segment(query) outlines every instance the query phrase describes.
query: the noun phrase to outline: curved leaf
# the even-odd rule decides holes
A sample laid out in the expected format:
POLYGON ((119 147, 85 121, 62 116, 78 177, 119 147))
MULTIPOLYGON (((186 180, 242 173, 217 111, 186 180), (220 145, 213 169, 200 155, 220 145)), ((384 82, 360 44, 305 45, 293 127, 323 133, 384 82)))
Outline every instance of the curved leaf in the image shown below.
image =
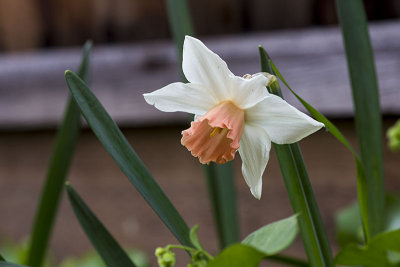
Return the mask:
POLYGON ((298 232, 297 215, 292 216, 272 223, 262 227, 249 235, 244 239, 241 243, 252 247, 267 255, 272 255, 277 253, 285 249, 293 243, 297 236, 298 232))
POLYGON ((189 228, 175 208, 156 182, 115 123, 98 100, 83 81, 77 75, 70 71, 66 71, 65 75, 67 84, 84 117, 99 140, 127 177, 175 236, 184 246, 192 246, 189 237, 189 228))
POLYGON ((74 189, 68 184, 66 186, 69 200, 77 218, 89 239, 108 267, 135 267, 136 265, 131 261, 129 257, 113 237, 80 197, 74 189))

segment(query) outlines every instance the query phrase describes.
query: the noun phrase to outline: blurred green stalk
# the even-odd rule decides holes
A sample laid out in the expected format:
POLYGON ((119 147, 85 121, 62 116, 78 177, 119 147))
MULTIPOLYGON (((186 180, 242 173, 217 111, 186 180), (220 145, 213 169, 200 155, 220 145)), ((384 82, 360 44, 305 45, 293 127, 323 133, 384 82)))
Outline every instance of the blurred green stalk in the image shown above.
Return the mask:
MULTIPOLYGON (((62 123, 58 131, 55 144, 47 173, 47 177, 44 186, 42 190, 40 202, 37 210, 30 240, 28 255, 27 260, 27 264, 32 267, 38 267, 42 266, 48 245, 57 211, 58 209, 63 187, 75 149, 79 134, 80 128, 80 112, 78 107, 73 99, 70 96, 67 105, 62 123)), ((84 45, 82 59, 78 73, 83 79, 88 80, 89 74, 89 58, 92 45, 90 41, 84 45)))
POLYGON ((372 49, 369 36, 367 21, 362 1, 360 0, 336 0, 336 6, 341 27, 346 54, 348 67, 352 90, 355 113, 355 120, 360 151, 361 160, 365 173, 365 179, 358 179, 358 195, 365 236, 367 241, 375 235, 379 233, 383 230, 384 219, 385 198, 383 172, 382 123, 380 108, 378 87, 372 49))
MULTIPOLYGON (((239 229, 237 212, 235 187, 232 164, 219 165, 215 164, 208 165, 204 165, 204 169, 207 181, 210 199, 211 203, 218 236, 221 249, 231 244, 239 241, 239 229)), ((186 0, 166 0, 167 7, 172 34, 178 53, 178 62, 182 62, 184 35, 189 35, 194 36, 194 32, 189 11, 186 0)), ((187 82, 184 77, 182 69, 180 68, 183 80, 187 82)))
MULTIPOLYGON (((304 246, 310 265, 316 267, 325 266, 329 267, 334 266, 331 249, 327 237, 308 175, 299 145, 296 143, 285 145, 280 145, 273 143, 273 145, 281 170, 294 213, 299 213, 298 219, 300 232, 304 246)), ((269 57, 265 50, 261 47, 259 48, 261 63, 261 71, 276 74, 268 62, 269 57)), ((283 98, 278 81, 269 88, 270 92, 283 98)))

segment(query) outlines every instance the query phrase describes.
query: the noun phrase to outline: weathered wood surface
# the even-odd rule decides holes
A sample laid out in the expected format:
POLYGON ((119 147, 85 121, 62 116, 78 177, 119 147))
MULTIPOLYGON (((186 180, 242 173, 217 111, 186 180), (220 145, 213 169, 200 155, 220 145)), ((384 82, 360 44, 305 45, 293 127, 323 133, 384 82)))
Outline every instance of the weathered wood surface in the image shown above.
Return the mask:
MULTIPOLYGON (((299 94, 323 113, 332 117, 352 117, 352 103, 347 70, 340 33, 337 27, 282 31, 236 36, 228 36, 202 40, 225 60, 236 75, 259 72, 259 63, 257 46, 261 44, 265 47, 286 79, 299 94)), ((163 113, 146 104, 142 96, 143 93, 152 91, 180 79, 174 47, 170 41, 159 41, 127 45, 119 45, 95 48, 92 63, 92 80, 91 87, 113 117, 121 126, 144 126, 180 123, 188 118, 184 113, 163 113)), ((0 55, 0 129, 53 128, 61 118, 68 93, 63 76, 66 69, 75 69, 80 59, 80 48, 0 55)), ((400 20, 370 25, 370 31, 374 48, 379 80, 381 101, 384 114, 398 115, 400 111, 400 20)), ((286 101, 303 110, 299 104, 289 93, 285 91, 286 101)))

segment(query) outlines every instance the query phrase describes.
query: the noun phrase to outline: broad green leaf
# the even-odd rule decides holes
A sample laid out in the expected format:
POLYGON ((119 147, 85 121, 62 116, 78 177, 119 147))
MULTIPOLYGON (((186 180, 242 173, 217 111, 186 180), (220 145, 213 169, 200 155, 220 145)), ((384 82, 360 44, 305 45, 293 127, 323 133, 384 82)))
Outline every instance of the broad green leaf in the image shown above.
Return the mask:
POLYGON ((353 243, 346 246, 340 251, 336 257, 335 261, 337 264, 348 265, 361 265, 374 267, 377 266, 391 266, 391 262, 399 260, 395 258, 399 256, 392 252, 400 252, 400 229, 396 230, 382 233, 376 235, 371 239, 367 245, 363 246, 358 245, 353 243))
POLYGON ((84 82, 77 75, 70 71, 66 71, 65 77, 72 94, 87 122, 99 140, 110 154, 130 181, 180 242, 184 245, 191 246, 188 227, 178 212, 156 182, 115 123, 97 99, 84 82))
POLYGON ((400 229, 395 230, 382 233, 381 233, 373 237, 368 245, 368 246, 373 249, 370 250, 382 250, 386 251, 390 250, 391 251, 400 252, 400 229))
MULTIPOLYGON (((80 129, 80 111, 74 100, 70 96, 65 112, 64 117, 58 132, 50 163, 48 168, 46 180, 42 190, 40 202, 36 214, 35 220, 33 226, 29 248, 27 264, 33 267, 39 267, 43 265, 43 262, 59 205, 63 187, 75 149, 80 129)), ((78 74, 83 80, 88 80, 89 74, 89 65, 90 53, 92 45, 91 42, 86 42, 83 49, 83 53, 81 63, 79 69, 78 74)))
POLYGON ((341 250, 338 254, 335 259, 335 263, 339 265, 354 266, 377 267, 381 267, 390 266, 390 265, 387 259, 385 251, 375 250, 370 250, 364 247, 362 247, 356 244, 349 244, 341 250))
POLYGON ((266 256, 257 250, 249 246, 241 244, 235 244, 226 248, 211 261, 209 263, 207 266, 208 267, 255 267, 259 266, 260 261, 266 256))
POLYGON ((94 214, 71 186, 67 183, 66 187, 69 200, 77 218, 89 239, 108 267, 134 267, 136 266, 130 259, 126 253, 94 214))
POLYGON ((27 266, 21 265, 13 263, 6 262, 4 261, 0 261, 0 267, 29 267, 27 266))
POLYGON ((195 225, 190 231, 190 239, 193 246, 199 250, 203 250, 202 246, 199 240, 197 232, 199 227, 199 225, 195 225))
POLYGON ((241 243, 252 247, 267 255, 272 255, 277 253, 285 249, 292 244, 297 236, 298 232, 297 215, 292 216, 287 218, 267 225, 257 230, 246 237, 241 243))
MULTIPOLYGON (((221 165, 212 163, 209 165, 204 165, 204 169, 208 187, 209 195, 220 246, 222 248, 239 241, 239 227, 236 200, 236 195, 232 163, 221 165)), ((183 46, 185 35, 195 36, 189 9, 185 0, 166 0, 168 14, 170 27, 178 53, 178 62, 182 62, 183 46)), ((183 81, 187 82, 184 76, 181 67, 180 70, 183 81)))
POLYGON ((367 21, 362 0, 336 0, 336 7, 342 32, 352 90, 355 113, 355 120, 360 151, 361 160, 366 178, 358 192, 362 191, 366 198, 365 203, 360 204, 367 242, 372 237, 382 231, 384 226, 385 191, 384 191, 383 168, 382 121, 380 109, 378 87, 372 48, 369 37, 367 21))
MULTIPOLYGON (((287 145, 283 145, 273 144, 291 203, 294 213, 299 214, 298 220, 300 232, 308 259, 311 266, 333 266, 333 260, 331 250, 322 221, 304 162, 298 143, 287 145)), ((275 74, 269 62, 269 57, 265 50, 260 45, 259 49, 261 62, 261 71, 275 74)), ((282 95, 278 82, 273 88, 268 88, 270 92, 281 97, 282 95)))

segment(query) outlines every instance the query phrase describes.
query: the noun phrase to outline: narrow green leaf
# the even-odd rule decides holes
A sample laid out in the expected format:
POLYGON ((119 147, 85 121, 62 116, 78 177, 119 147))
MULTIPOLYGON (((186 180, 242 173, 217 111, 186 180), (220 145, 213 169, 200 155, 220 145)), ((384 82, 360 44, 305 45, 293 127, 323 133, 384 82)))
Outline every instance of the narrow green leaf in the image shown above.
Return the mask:
POLYGON ((113 237, 85 203, 74 189, 68 184, 66 184, 67 193, 71 205, 79 222, 93 245, 108 267, 135 267, 136 265, 131 261, 129 257, 113 237))
MULTIPOLYGON (((236 200, 236 195, 232 164, 228 163, 223 165, 219 165, 212 163, 209 165, 205 165, 204 168, 208 185, 208 189, 219 241, 221 249, 222 248, 239 241, 239 227, 236 200)), ((178 53, 178 62, 182 62, 183 46, 185 35, 195 36, 191 20, 189 9, 185 0, 166 0, 170 26, 178 53)), ((186 82, 186 80, 181 69, 182 78, 186 82)))
POLYGON ((199 240, 197 232, 199 227, 199 225, 195 225, 190 231, 190 239, 193 246, 199 250, 203 250, 202 246, 199 240))
MULTIPOLYGON (((333 266, 332 253, 321 218, 305 165, 298 143, 287 145, 281 145, 273 144, 281 170, 294 213, 299 214, 299 227, 305 250, 311 266, 333 266)), ((269 57, 264 49, 260 45, 259 49, 261 61, 261 71, 275 74, 268 61, 269 57)), ((279 84, 275 84, 273 88, 269 88, 270 92, 282 97, 282 95, 279 84)))
POLYGON ((217 231, 219 238, 220 247, 223 248, 238 241, 239 239, 239 229, 236 200, 236 194, 233 173, 233 167, 231 161, 223 165, 218 165, 214 163, 204 166, 208 187, 210 200, 212 204, 213 215, 217 229, 217 231))
MULTIPOLYGON (((313 115, 315 119, 323 123, 324 123, 326 129, 352 153, 355 161, 357 174, 358 193, 358 197, 361 209, 361 215, 363 218, 367 218, 368 210, 368 197, 366 189, 367 183, 364 168, 362 163, 358 155, 347 140, 335 125, 313 107, 304 100, 297 94, 294 91, 289 85, 279 71, 270 58, 268 58, 269 65, 273 71, 286 86, 312 115, 313 115)), ((369 232, 368 228, 370 228, 368 220, 364 220, 363 228, 365 232, 369 232)))
POLYGON ((0 261, 6 261, 2 255, 0 253, 0 261))
MULTIPOLYGON (((355 110, 355 120, 362 164, 365 170, 365 183, 361 184, 363 193, 366 197, 365 203, 360 203, 365 230, 366 238, 368 240, 383 230, 384 225, 383 221, 385 203, 383 172, 382 121, 380 110, 378 87, 372 49, 368 32, 367 21, 362 1, 360 0, 336 0, 336 7, 343 37, 352 89, 353 99, 355 110)), ((360 194, 361 189, 357 190, 360 194)))
MULTIPOLYGON (((70 96, 65 112, 63 120, 57 134, 56 142, 53 151, 51 160, 48 168, 46 181, 42 190, 41 196, 32 230, 27 260, 27 264, 33 267, 38 267, 42 266, 51 234, 54 222, 56 216, 63 187, 75 149, 80 129, 80 112, 74 100, 70 96)), ((88 81, 89 73, 89 58, 92 45, 91 42, 86 42, 83 49, 83 53, 81 63, 79 69, 79 76, 88 81)))
POLYGON ((4 261, 0 261, 0 267, 29 267, 27 266, 22 265, 6 262, 4 261))
POLYGON ((234 244, 225 249, 211 261, 209 263, 206 267, 244 267, 242 266, 251 267, 255 267, 259 266, 260 261, 266 256, 257 250, 249 246, 241 244, 234 244))
POLYGON ((73 96, 89 125, 99 140, 114 159, 129 180, 136 188, 157 214, 180 242, 186 246, 191 246, 188 227, 178 212, 156 182, 115 123, 98 100, 83 81, 77 75, 70 71, 66 71, 65 75, 67 84, 70 89, 73 96))
POLYGON ((272 255, 278 253, 286 248, 291 245, 297 236, 298 232, 297 215, 292 216, 273 223, 267 225, 257 230, 246 237, 241 243, 252 247, 267 255, 272 255))

